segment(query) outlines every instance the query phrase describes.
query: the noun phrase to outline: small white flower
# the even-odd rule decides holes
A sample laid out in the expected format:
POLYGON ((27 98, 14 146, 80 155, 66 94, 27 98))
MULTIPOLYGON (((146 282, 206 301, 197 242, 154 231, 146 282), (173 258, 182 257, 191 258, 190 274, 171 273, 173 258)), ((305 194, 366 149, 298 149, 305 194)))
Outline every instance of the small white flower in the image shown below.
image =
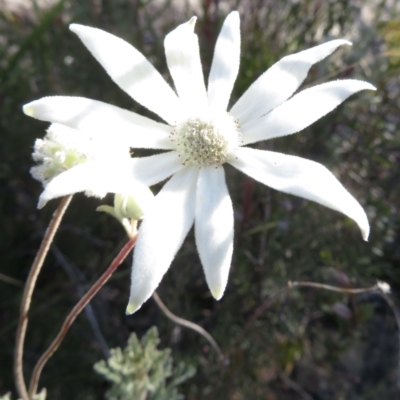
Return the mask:
POLYGON ((69 193, 92 189, 94 181, 101 175, 104 190, 112 192, 122 185, 128 185, 136 179, 150 186, 172 176, 155 198, 153 207, 146 215, 141 226, 134 256, 131 291, 127 312, 132 313, 146 301, 159 284, 194 222, 196 242, 208 285, 214 297, 220 299, 226 286, 233 250, 233 208, 225 181, 223 164, 228 163, 262 183, 278 190, 314 201, 343 213, 354 220, 360 227, 364 240, 368 238, 369 226, 366 214, 358 202, 325 167, 313 161, 269 151, 263 151, 243 146, 260 141, 292 134, 302 130, 335 108, 351 95, 363 89, 376 89, 368 83, 355 80, 339 80, 312 87, 294 95, 313 64, 325 58, 341 45, 350 43, 345 40, 335 40, 284 58, 262 74, 227 113, 231 92, 238 73, 240 53, 240 30, 239 13, 233 12, 226 18, 217 41, 207 87, 204 82, 199 53, 198 38, 194 33, 195 17, 166 36, 165 45, 167 63, 175 85, 177 95, 144 56, 127 42, 101 30, 74 24, 70 26, 115 82, 135 100, 162 118, 168 124, 158 123, 133 113, 98 101, 73 97, 51 97, 32 102, 24 107, 25 113, 39 119, 62 123, 85 132, 109 134, 110 140, 126 140, 133 147, 172 150, 162 154, 112 165, 103 163, 84 164, 62 174, 50 182, 41 197, 45 201, 69 193))
MULTIPOLYGON (((43 139, 36 139, 32 156, 33 160, 39 164, 32 167, 30 171, 33 177, 39 181, 46 187, 50 181, 60 174, 81 164, 102 161, 107 163, 117 159, 118 163, 121 159, 130 160, 130 147, 120 142, 110 144, 109 140, 105 140, 99 135, 94 136, 86 132, 82 132, 64 125, 54 123, 49 127, 45 136, 43 139)), ((86 196, 93 196, 101 198, 105 196, 107 192, 100 184, 98 186, 86 191, 86 196)), ((39 208, 43 207, 46 201, 42 198, 39 203, 39 208)))
POLYGON ((389 284, 383 281, 377 281, 377 287, 385 294, 389 294, 391 292, 391 288, 389 284))

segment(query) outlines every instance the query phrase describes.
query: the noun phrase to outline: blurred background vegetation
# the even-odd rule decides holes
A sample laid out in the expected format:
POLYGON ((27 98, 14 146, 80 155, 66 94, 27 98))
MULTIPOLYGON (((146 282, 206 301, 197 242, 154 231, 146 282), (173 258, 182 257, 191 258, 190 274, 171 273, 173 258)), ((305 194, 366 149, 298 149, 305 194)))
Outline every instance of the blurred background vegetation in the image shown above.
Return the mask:
MULTIPOLYGON (((346 287, 367 287, 381 279, 391 284, 396 305, 400 291, 400 106, 400 4, 393 0, 238 0, 234 1, 190 0, 0 0, 0 395, 14 389, 12 370, 13 347, 22 287, 57 201, 53 201, 40 211, 35 208, 42 187, 29 174, 34 139, 43 136, 48 125, 23 116, 21 105, 46 95, 77 95, 104 101, 153 117, 118 88, 68 28, 68 23, 75 22, 101 28, 127 40, 144 53, 170 82, 162 46, 165 33, 197 14, 203 64, 207 78, 215 41, 223 20, 230 10, 238 9, 241 15, 242 47, 241 67, 232 98, 232 104, 257 77, 281 57, 339 37, 353 41, 353 48, 342 48, 326 60, 313 67, 303 87, 339 78, 364 79, 378 87, 377 92, 356 94, 342 106, 299 134, 256 145, 260 148, 284 152, 315 160, 327 166, 365 207, 372 227, 370 242, 363 242, 358 227, 344 216, 313 203, 268 189, 228 167, 228 184, 234 203, 236 224, 234 257, 226 294, 220 302, 213 301, 207 288, 191 233, 157 291, 171 311, 204 327, 212 334, 231 362, 223 366, 204 338, 169 321, 151 299, 134 316, 124 316, 129 292, 130 259, 124 263, 75 323, 60 348, 45 368, 39 387, 47 387, 48 399, 101 399, 111 386, 93 370, 93 364, 109 356, 109 348, 125 347, 131 331, 140 337, 154 325, 159 329, 162 349, 170 348, 175 364, 182 362, 197 369, 197 373, 178 388, 189 399, 285 399, 344 400, 393 399, 399 397, 399 334, 392 311, 378 294, 349 296, 308 288, 292 290, 269 301, 290 280, 306 280, 346 287)), ((123 229, 111 217, 94 212, 100 201, 76 195, 65 217, 38 282, 31 310, 25 353, 25 374, 28 379, 35 362, 56 334, 64 318, 80 296, 103 271, 125 240, 123 229)), ((139 156, 150 152, 138 151, 139 156)))

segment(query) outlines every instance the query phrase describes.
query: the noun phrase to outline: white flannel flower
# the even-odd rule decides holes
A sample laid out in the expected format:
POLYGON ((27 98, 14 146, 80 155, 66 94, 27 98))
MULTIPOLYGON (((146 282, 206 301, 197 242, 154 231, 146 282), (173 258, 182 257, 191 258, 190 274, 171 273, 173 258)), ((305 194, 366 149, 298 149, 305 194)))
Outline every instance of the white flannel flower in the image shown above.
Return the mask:
MULTIPOLYGON (((110 162, 130 159, 130 147, 121 141, 111 144, 99 135, 94 136, 86 132, 82 132, 64 125, 53 123, 49 127, 45 136, 43 139, 36 139, 32 156, 37 165, 33 166, 30 171, 32 176, 46 187, 54 178, 64 172, 84 163, 101 162, 110 162)), ((86 196, 93 196, 101 198, 107 194, 107 190, 100 184, 86 191, 86 196)), ((38 207, 43 207, 47 201, 41 196, 38 207)))
POLYGON ((223 164, 228 163, 269 187, 314 201, 345 214, 359 225, 364 239, 368 238, 369 226, 366 214, 358 202, 323 165, 309 160, 274 152, 258 150, 244 146, 256 142, 295 133, 305 128, 335 108, 351 95, 363 89, 376 89, 368 83, 355 80, 339 80, 312 87, 294 95, 313 64, 325 58, 341 45, 350 43, 345 40, 335 40, 283 58, 258 78, 228 112, 227 107, 239 67, 240 49, 240 30, 239 13, 233 12, 226 18, 217 41, 207 87, 204 82, 199 53, 198 37, 193 33, 196 17, 179 26, 166 36, 164 43, 167 63, 175 85, 177 95, 144 56, 127 42, 101 30, 74 24, 69 28, 77 35, 114 81, 135 100, 162 118, 167 124, 155 122, 131 112, 94 100, 72 97, 51 97, 38 100, 25 106, 25 112, 38 119, 62 123, 83 131, 108 133, 111 140, 118 140, 118 136, 128 140, 132 147, 171 150, 164 153, 111 165, 102 163, 84 164, 62 174, 50 182, 42 195, 43 201, 74 192, 91 190, 93 181, 101 175, 104 189, 112 192, 116 182, 126 184, 136 179, 150 186, 172 176, 155 198, 153 205, 142 222, 134 255, 130 298, 127 313, 135 312, 157 287, 194 222, 196 243, 209 288, 216 299, 221 299, 226 286, 233 250, 233 208, 225 180, 223 164))

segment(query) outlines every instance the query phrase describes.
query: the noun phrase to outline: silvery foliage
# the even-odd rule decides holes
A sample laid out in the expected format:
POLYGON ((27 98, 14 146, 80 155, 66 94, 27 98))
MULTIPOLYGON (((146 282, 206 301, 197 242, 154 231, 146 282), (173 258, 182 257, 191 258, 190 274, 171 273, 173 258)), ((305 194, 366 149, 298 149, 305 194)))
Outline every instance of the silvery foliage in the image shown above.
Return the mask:
POLYGON ((112 383, 111 387, 106 393, 107 400, 180 400, 185 397, 177 391, 177 386, 184 382, 195 374, 195 368, 181 363, 174 367, 170 349, 158 350, 157 347, 160 342, 157 328, 153 327, 139 340, 134 332, 132 333, 125 349, 117 348, 111 350, 111 357, 106 361, 102 360, 94 365, 94 370, 112 383))

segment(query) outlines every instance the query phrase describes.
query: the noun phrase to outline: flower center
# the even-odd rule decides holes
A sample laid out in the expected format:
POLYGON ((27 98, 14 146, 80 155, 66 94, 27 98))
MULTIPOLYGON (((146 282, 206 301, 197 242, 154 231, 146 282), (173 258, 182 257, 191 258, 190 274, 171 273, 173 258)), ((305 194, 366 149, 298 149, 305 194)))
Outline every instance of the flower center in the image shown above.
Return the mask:
POLYGON ((176 126, 171 135, 171 140, 175 142, 177 151, 182 159, 183 164, 190 162, 199 167, 212 166, 212 165, 219 166, 226 162, 231 157, 231 153, 240 146, 241 138, 238 123, 226 112, 216 116, 196 116, 191 118, 176 126))

